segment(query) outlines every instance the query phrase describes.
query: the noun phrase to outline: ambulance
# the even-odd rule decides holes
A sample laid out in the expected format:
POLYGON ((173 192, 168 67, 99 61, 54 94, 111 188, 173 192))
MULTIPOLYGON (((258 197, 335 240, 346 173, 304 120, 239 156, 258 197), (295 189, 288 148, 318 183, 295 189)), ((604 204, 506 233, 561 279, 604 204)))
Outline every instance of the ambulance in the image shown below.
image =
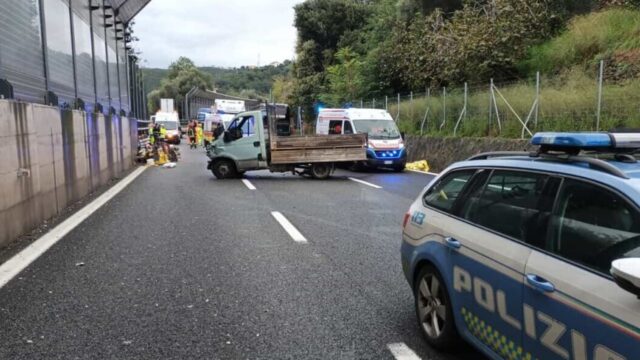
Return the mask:
POLYGON ((319 113, 316 125, 316 133, 319 135, 368 134, 367 161, 355 164, 362 167, 375 168, 387 168, 401 173, 405 168, 407 160, 407 153, 402 135, 392 117, 387 111, 379 109, 352 109, 322 109, 319 113))

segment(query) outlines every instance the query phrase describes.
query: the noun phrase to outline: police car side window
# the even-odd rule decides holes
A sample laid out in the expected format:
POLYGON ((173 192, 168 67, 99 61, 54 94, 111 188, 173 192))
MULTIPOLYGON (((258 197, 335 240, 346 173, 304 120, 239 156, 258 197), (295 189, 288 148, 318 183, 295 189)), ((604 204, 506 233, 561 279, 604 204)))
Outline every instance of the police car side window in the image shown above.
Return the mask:
POLYGON ((541 174, 512 171, 494 171, 485 186, 476 188, 469 194, 461 212, 462 217, 476 224, 516 239, 530 243, 535 246, 543 247, 547 228, 544 222, 544 214, 541 210, 541 203, 547 203, 546 198, 555 194, 546 195, 545 190, 549 177, 541 174), (536 231, 542 228, 541 234, 536 235, 536 231))
POLYGON ((423 200, 425 205, 450 213, 452 212, 456 201, 461 194, 471 178, 475 174, 476 170, 464 170, 454 172, 447 175, 428 191, 425 195, 423 200))
POLYGON ((637 210, 620 196, 614 192, 593 184, 567 178, 563 184, 551 224, 552 251, 560 256, 579 263, 597 271, 608 274, 611 267, 611 262, 617 259, 627 257, 640 257, 640 215, 637 210))

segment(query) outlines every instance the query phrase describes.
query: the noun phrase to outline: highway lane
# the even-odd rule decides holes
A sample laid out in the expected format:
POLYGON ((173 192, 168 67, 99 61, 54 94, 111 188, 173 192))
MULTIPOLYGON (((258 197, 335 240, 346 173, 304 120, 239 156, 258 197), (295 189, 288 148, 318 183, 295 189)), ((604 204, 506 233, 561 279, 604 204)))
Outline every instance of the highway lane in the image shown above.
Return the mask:
POLYGON ((457 354, 438 354, 423 343, 416 326, 410 290, 402 276, 399 259, 400 229, 403 213, 431 177, 422 174, 358 173, 339 171, 333 180, 318 181, 287 175, 256 172, 247 174, 247 180, 216 181, 204 168, 206 159, 202 152, 192 152, 183 147, 184 159, 175 170, 149 169, 113 200, 99 210, 0 291, 0 359, 79 358, 153 359, 158 358, 276 359, 299 358, 368 359, 393 359, 389 344, 404 343, 423 359, 477 359, 480 355, 466 348, 457 354), (296 242, 271 213, 279 212, 305 237, 306 243, 296 242), (381 187, 377 189, 351 179, 364 181, 381 187))

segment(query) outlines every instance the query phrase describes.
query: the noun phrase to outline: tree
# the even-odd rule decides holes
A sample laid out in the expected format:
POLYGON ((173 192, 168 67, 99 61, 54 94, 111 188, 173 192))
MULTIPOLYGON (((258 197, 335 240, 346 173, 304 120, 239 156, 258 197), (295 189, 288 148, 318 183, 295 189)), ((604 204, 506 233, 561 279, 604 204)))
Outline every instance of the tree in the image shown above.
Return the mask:
POLYGON ((349 48, 343 48, 336 53, 336 64, 327 68, 327 93, 320 96, 321 100, 334 106, 341 106, 345 103, 356 99, 361 95, 363 82, 361 73, 363 64, 355 53, 349 48))
POLYGON ((292 91, 295 104, 303 107, 306 114, 313 114, 313 105, 317 101, 325 86, 326 75, 325 70, 334 64, 336 53, 344 37, 357 38, 354 33, 366 25, 370 10, 369 1, 361 0, 308 0, 295 6, 295 25, 298 31, 298 42, 297 46, 298 58, 294 66, 295 79, 292 91))
MULTIPOLYGON (((332 60, 333 54, 337 50, 339 42, 345 33, 359 29, 366 25, 369 13, 369 7, 364 1, 348 0, 308 0, 295 6, 295 26, 298 31, 299 45, 297 50, 302 50, 302 46, 308 41, 314 41, 318 48, 317 55, 325 54, 326 49, 332 54, 328 60, 332 60)), ((326 59, 317 59, 321 63, 326 59)))
POLYGON ((275 76, 272 89, 272 93, 273 101, 280 103, 291 103, 293 99, 293 93, 294 81, 290 77, 286 76, 275 76))
POLYGON ((191 60, 185 57, 180 57, 178 60, 170 65, 167 77, 161 81, 160 87, 147 95, 149 112, 154 113, 158 111, 160 104, 160 99, 165 98, 169 98, 174 99, 177 112, 181 114, 186 94, 195 87, 203 90, 213 87, 213 82, 211 76, 199 70, 191 60))

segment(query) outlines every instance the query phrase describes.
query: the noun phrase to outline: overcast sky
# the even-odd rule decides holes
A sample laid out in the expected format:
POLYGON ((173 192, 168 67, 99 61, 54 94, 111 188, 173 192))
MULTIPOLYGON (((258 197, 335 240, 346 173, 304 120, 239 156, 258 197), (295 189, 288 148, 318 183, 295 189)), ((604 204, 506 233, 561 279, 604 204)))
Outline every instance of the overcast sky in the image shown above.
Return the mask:
POLYGON ((135 46, 142 51, 142 58, 146 60, 145 67, 160 67, 164 68, 181 56, 189 57, 199 66, 217 66, 232 67, 246 65, 257 65, 259 57, 261 65, 293 58, 296 38, 296 31, 293 25, 294 15, 293 6, 303 0, 152 0, 135 19, 135 35, 141 39, 135 46))

